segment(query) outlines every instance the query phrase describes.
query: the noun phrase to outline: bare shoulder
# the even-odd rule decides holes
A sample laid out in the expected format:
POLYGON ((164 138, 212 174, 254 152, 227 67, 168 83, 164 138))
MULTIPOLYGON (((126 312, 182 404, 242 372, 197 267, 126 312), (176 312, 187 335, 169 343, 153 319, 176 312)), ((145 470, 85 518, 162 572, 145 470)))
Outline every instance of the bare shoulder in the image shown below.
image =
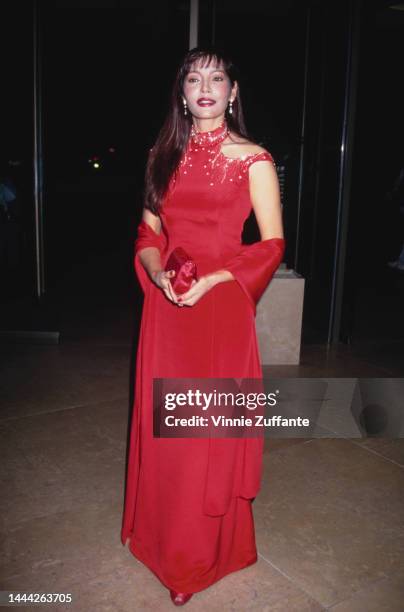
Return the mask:
POLYGON ((221 146, 221 150, 223 154, 229 157, 239 158, 243 158, 247 156, 255 155, 260 153, 267 152, 263 147, 252 142, 247 139, 243 138, 232 132, 231 132, 228 138, 223 142, 221 146))

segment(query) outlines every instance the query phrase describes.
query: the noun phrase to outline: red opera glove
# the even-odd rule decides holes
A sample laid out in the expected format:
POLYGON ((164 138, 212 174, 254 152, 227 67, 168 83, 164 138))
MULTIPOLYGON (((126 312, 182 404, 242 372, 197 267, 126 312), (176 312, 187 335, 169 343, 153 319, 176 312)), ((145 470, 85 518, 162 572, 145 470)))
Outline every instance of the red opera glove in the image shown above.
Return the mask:
POLYGON ((139 281, 144 293, 152 282, 143 265, 139 258, 139 253, 143 248, 150 247, 155 247, 162 253, 166 243, 166 238, 162 230, 158 235, 149 224, 142 220, 137 229, 137 237, 134 244, 134 265, 139 281))
POLYGON ((242 245, 240 252, 225 264, 222 268, 231 272, 249 299, 255 315, 258 302, 271 280, 275 272, 282 261, 285 249, 285 240, 282 238, 272 238, 247 245, 242 245))

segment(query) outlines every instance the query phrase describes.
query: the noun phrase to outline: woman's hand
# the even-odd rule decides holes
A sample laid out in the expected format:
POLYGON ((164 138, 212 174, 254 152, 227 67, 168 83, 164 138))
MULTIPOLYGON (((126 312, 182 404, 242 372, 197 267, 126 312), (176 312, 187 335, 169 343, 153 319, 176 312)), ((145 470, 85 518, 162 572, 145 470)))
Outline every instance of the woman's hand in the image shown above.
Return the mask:
POLYGON ((201 297, 211 289, 215 285, 217 281, 213 275, 206 275, 200 277, 198 281, 193 280, 191 287, 188 291, 181 295, 177 297, 177 302, 179 306, 192 306, 201 299, 201 297))
POLYGON ((169 300, 177 304, 177 296, 174 291, 171 284, 170 280, 175 274, 174 270, 167 271, 163 270, 152 272, 151 277, 156 286, 160 288, 169 300))
POLYGON ((234 280, 232 273, 226 270, 218 270, 200 277, 198 281, 193 280, 190 289, 181 295, 177 295, 174 291, 171 284, 170 279, 175 275, 175 271, 171 270, 167 272, 163 270, 152 272, 151 277, 153 281, 158 287, 162 289, 168 299, 180 307, 184 306, 193 306, 206 293, 218 283, 234 280))

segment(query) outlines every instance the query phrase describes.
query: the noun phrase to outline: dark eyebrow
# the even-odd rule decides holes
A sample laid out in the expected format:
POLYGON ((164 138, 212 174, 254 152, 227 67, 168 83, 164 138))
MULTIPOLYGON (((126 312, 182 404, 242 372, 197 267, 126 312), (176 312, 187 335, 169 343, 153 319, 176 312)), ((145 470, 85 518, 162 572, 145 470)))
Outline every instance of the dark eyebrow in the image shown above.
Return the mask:
MULTIPOLYGON (((214 72, 220 72, 224 73, 226 72, 222 69, 215 69, 211 71, 214 72)), ((198 70, 190 70, 188 74, 193 73, 195 72, 200 74, 200 71, 198 70)))

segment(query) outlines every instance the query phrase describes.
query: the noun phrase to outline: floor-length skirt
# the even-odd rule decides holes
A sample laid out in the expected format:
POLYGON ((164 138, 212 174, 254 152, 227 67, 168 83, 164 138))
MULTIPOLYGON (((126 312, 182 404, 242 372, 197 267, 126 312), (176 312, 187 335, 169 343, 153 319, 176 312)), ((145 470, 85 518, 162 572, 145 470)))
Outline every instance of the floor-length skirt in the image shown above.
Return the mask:
POLYGON ((181 592, 195 593, 206 588, 229 573, 243 568, 257 561, 252 502, 260 487, 262 464, 263 438, 153 438, 152 378, 262 378, 253 311, 243 291, 236 282, 224 282, 216 285, 193 306, 179 307, 168 300, 160 289, 153 284, 145 296, 137 355, 135 385, 135 399, 131 430, 125 502, 121 539, 124 545, 129 537, 129 550, 152 571, 166 587, 181 592))

